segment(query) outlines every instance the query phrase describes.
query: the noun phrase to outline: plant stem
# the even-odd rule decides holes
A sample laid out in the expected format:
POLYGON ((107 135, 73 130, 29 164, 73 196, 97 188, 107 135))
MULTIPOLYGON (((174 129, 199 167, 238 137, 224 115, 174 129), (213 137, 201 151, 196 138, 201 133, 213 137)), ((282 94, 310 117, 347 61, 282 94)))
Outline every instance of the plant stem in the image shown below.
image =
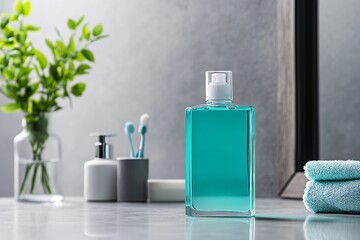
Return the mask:
MULTIPOLYGON (((39 166, 38 163, 32 163, 31 165, 35 166, 34 167, 34 169, 31 183, 30 192, 32 194, 33 194, 35 189, 36 183, 36 179, 38 167, 39 166)), ((33 150, 33 161, 41 160, 41 156, 39 152, 39 143, 34 143, 34 141, 31 145, 33 150)))
POLYGON ((42 180, 42 184, 45 189, 46 189, 48 194, 52 194, 52 191, 49 183, 50 181, 49 182, 49 177, 47 172, 47 168, 46 168, 45 164, 40 165, 42 166, 42 176, 43 176, 42 180))
POLYGON ((33 194, 35 189, 36 181, 37 172, 39 165, 39 163, 34 163, 34 170, 32 178, 30 193, 33 194))
MULTIPOLYGON (((44 193, 48 193, 47 189, 45 185, 45 180, 43 172, 43 171, 42 169, 41 179, 42 186, 44 193)), ((42 166, 40 167, 42 168, 42 166)))
POLYGON ((23 195, 25 191, 25 187, 27 180, 29 176, 29 171, 30 173, 32 166, 33 168, 33 164, 30 164, 26 166, 25 174, 22 182, 21 185, 19 193, 20 196, 23 195))

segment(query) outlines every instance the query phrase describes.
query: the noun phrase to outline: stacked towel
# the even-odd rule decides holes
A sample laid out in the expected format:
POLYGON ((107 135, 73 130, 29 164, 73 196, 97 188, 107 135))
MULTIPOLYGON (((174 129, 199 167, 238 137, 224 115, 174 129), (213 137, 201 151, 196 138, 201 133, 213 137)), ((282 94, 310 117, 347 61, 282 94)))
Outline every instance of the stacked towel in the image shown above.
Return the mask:
POLYGON ((335 161, 311 161, 306 164, 304 168, 306 177, 310 180, 306 186, 303 198, 304 204, 309 211, 316 212, 350 213, 360 213, 360 161, 349 160, 347 161, 333 160, 335 161))

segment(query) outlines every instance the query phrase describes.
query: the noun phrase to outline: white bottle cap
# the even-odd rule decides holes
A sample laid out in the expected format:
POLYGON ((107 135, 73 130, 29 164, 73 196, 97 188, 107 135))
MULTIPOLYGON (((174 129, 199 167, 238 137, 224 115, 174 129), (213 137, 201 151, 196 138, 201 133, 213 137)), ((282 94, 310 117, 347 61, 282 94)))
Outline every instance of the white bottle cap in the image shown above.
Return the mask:
POLYGON ((206 71, 205 76, 206 74, 206 101, 211 100, 233 100, 233 90, 232 75, 232 71, 206 71))

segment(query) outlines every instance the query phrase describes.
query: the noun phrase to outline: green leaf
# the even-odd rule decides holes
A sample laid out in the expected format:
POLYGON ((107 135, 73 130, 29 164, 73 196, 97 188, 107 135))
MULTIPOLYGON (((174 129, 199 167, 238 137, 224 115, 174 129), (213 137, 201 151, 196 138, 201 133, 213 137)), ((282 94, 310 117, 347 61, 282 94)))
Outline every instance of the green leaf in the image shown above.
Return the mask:
POLYGON ((90 36, 90 30, 88 26, 88 24, 86 24, 83 26, 82 33, 83 38, 86 38, 84 39, 89 40, 90 36))
POLYGON ((68 63, 68 65, 69 71, 73 72, 75 68, 74 62, 70 59, 68 63))
POLYGON ((5 78, 6 79, 10 80, 14 80, 15 75, 13 70, 11 70, 8 68, 4 68, 3 70, 3 74, 5 78))
POLYGON ((25 16, 29 16, 31 12, 32 8, 31 3, 30 1, 26 1, 25 3, 24 1, 22 8, 22 12, 24 15, 25 16))
POLYGON ((30 31, 36 31, 40 30, 40 27, 39 27, 32 25, 28 24, 25 26, 25 30, 30 31))
POLYGON ((93 32, 92 32, 94 36, 99 36, 103 31, 103 26, 100 24, 98 24, 98 25, 94 27, 93 32))
POLYGON ((83 21, 85 16, 81 16, 76 23, 76 26, 79 26, 82 22, 83 21))
POLYGON ((37 75, 40 80, 41 76, 38 66, 34 65, 34 68, 37 75))
POLYGON ((57 40, 59 41, 56 41, 56 47, 59 49, 57 50, 64 51, 66 50, 66 48, 65 44, 61 41, 57 40))
POLYGON ((67 23, 67 27, 68 25, 69 29, 74 30, 76 29, 77 25, 78 24, 74 21, 76 20, 70 19, 68 19, 67 23))
POLYGON ((6 16, 2 18, 1 23, 2 24, 0 24, 2 29, 6 27, 9 22, 9 18, 10 17, 6 16))
POLYGON ((8 98, 13 99, 17 99, 18 95, 17 94, 17 87, 13 85, 7 84, 3 89, 4 93, 8 98))
POLYGON ((71 36, 68 46, 68 48, 70 52, 74 51, 76 46, 75 47, 75 42, 73 36, 71 36))
POLYGON ((31 90, 29 94, 29 97, 36 93, 40 85, 40 83, 33 83, 35 84, 31 84, 30 87, 31 90))
POLYGON ((25 90, 23 96, 22 94, 22 99, 28 99, 31 95, 32 90, 31 87, 27 86, 26 88, 25 86, 25 90))
POLYGON ((63 42, 58 40, 57 42, 56 40, 56 47, 60 54, 61 55, 65 55, 67 49, 64 43, 63 42))
POLYGON ((34 50, 35 55, 40 65, 41 69, 45 69, 47 66, 48 62, 46 56, 41 52, 37 50, 34 50))
POLYGON ((83 49, 81 52, 84 57, 88 60, 92 62, 95 62, 95 59, 93 54, 90 50, 86 49, 83 49))
POLYGON ((14 13, 15 14, 11 14, 10 17, 10 21, 14 21, 18 20, 19 16, 18 14, 14 13))
POLYGON ((78 83, 72 86, 71 88, 71 92, 73 95, 78 97, 81 96, 86 88, 86 84, 81 82, 79 83, 78 83))
MULTIPOLYGON (((0 38, 0 48, 2 48, 7 42, 7 40, 0 38)), ((4 58, 2 55, 0 58, 3 59, 4 59, 4 58)), ((0 61, 2 61, 1 59, 0 61)), ((2 64, 1 62, 0 64, 2 64)))
POLYGON ((64 62, 59 62, 58 69, 58 71, 61 78, 64 74, 66 70, 66 67, 64 62))
POLYGON ((36 83, 32 84, 26 87, 25 90, 25 94, 22 96, 26 99, 30 98, 33 94, 35 94, 39 87, 39 83, 36 83))
POLYGON ((17 0, 16 4, 15 5, 15 10, 18 14, 22 14, 23 12, 23 4, 21 0, 17 0))
POLYGON ((8 103, 10 104, 3 105, 1 108, 2 111, 6 113, 11 113, 19 111, 21 109, 19 104, 17 103, 8 103))
MULTIPOLYGON (((45 83, 46 88, 50 88, 51 86, 56 85, 56 82, 52 76, 48 76, 50 77, 41 77, 41 81, 44 83, 45 83)), ((49 74, 51 71, 49 67, 49 69, 49 74)))
POLYGON ((30 113, 32 113, 34 109, 34 104, 35 106, 34 101, 30 101, 28 104, 28 109, 26 110, 30 113))
POLYGON ((26 32, 15 32, 15 38, 19 43, 24 44, 26 40, 27 36, 26 32))
MULTIPOLYGON (((6 66, 6 59, 4 55, 0 55, 0 68, 2 68, 6 66)), ((1 47, 1 38, 0 40, 0 49, 1 47)))
POLYGON ((22 66, 22 68, 21 66, 18 72, 18 76, 27 76, 31 73, 32 69, 32 68, 26 66, 22 66))
POLYGON ((75 60, 79 62, 83 62, 85 59, 84 55, 80 52, 79 51, 76 55, 75 60))
POLYGON ((46 44, 52 51, 54 49, 54 45, 52 43, 49 39, 45 39, 46 44))
POLYGON ((49 72, 52 77, 57 81, 60 80, 60 75, 58 71, 57 66, 53 65, 50 65, 49 72))
POLYGON ((7 25, 3 30, 2 28, 2 32, 8 39, 14 36, 14 29, 9 25, 7 25))
POLYGON ((80 75, 89 73, 86 71, 92 68, 87 64, 80 64, 77 68, 75 72, 75 74, 80 75))

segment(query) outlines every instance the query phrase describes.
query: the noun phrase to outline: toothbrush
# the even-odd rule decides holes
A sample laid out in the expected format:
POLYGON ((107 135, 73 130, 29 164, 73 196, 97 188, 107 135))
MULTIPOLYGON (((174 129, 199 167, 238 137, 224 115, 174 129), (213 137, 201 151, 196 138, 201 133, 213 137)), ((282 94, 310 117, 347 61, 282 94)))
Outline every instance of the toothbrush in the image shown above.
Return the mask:
POLYGON ((149 116, 149 115, 145 113, 141 115, 140 120, 140 124, 138 130, 141 135, 141 140, 139 150, 136 156, 138 158, 143 158, 144 156, 145 139, 145 135, 147 130, 147 125, 148 127, 150 117, 149 116))
POLYGON ((135 131, 135 125, 131 122, 126 122, 125 125, 124 130, 128 137, 129 143, 130 143, 131 153, 131 157, 135 157, 135 153, 131 137, 131 133, 132 135, 135 131))

